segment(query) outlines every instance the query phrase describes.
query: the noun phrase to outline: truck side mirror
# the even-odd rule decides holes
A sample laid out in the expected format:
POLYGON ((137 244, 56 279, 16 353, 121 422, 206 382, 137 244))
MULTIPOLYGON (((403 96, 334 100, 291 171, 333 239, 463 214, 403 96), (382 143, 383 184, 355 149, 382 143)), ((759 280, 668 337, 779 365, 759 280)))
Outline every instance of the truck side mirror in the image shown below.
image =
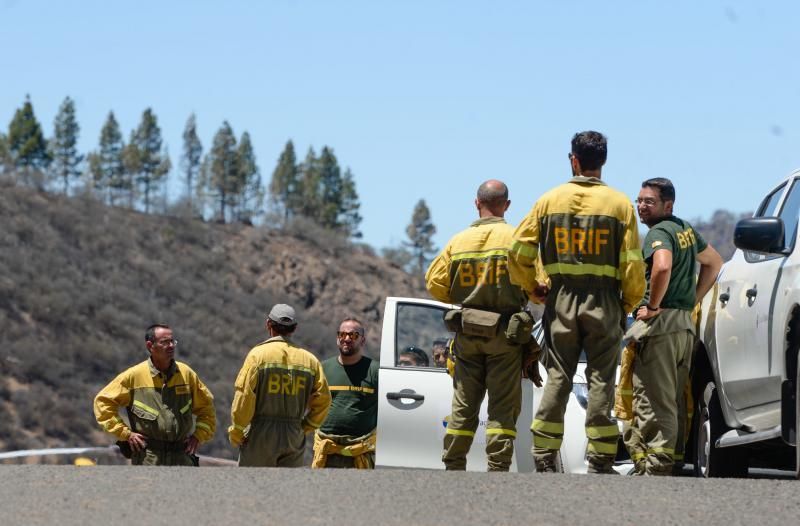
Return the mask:
POLYGON ((738 248, 743 250, 767 254, 782 254, 785 250, 785 241, 784 224, 781 218, 775 217, 761 217, 755 218, 742 219, 736 225, 734 233, 734 245, 738 248))

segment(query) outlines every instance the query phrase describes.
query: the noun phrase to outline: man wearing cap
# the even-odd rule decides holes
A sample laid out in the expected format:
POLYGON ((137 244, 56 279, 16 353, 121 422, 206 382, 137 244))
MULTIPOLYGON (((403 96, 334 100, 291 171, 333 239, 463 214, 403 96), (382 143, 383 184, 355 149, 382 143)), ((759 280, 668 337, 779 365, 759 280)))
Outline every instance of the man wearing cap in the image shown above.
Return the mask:
POLYGON ((510 204, 507 186, 499 180, 489 180, 480 185, 474 202, 479 218, 467 229, 455 235, 431 264, 426 274, 426 285, 431 296, 442 302, 460 304, 463 308, 449 311, 445 319, 449 329, 455 331, 454 351, 456 355, 452 409, 443 443, 443 461, 447 470, 466 470, 466 458, 479 424, 479 411, 483 398, 488 393, 489 405, 486 429, 486 450, 489 471, 508 471, 513 455, 516 421, 521 409, 521 371, 523 364, 523 346, 529 342, 533 319, 523 310, 528 299, 522 288, 510 283, 507 265, 513 230, 503 218, 510 204), (521 322, 523 314, 529 323, 511 323, 512 318, 521 322), (520 332, 508 330, 513 326, 520 332))
POLYGON ((235 382, 235 391, 231 412, 232 424, 228 429, 230 444, 240 448, 239 465, 258 467, 299 467, 303 465, 306 434, 319 428, 328 413, 331 400, 329 389, 320 362, 314 355, 292 343, 289 339, 297 327, 295 310, 289 305, 277 304, 271 310, 265 323, 270 338, 253 348, 248 354, 235 382))
POLYGON ((374 469, 378 401, 379 362, 364 355, 365 329, 358 319, 349 316, 341 322, 337 334, 338 355, 321 362, 332 396, 331 408, 323 425, 315 434, 313 467, 374 469))
POLYGON ((200 443, 207 442, 213 437, 216 427, 216 420, 212 394, 189 365, 173 360, 177 342, 170 327, 163 324, 156 324, 146 328, 145 343, 150 355, 148 359, 124 371, 98 393, 94 401, 94 412, 97 421, 103 429, 117 437, 122 451, 136 465, 197 465, 196 452, 200 443), (119 411, 123 406, 127 410, 129 426, 119 416, 119 411))

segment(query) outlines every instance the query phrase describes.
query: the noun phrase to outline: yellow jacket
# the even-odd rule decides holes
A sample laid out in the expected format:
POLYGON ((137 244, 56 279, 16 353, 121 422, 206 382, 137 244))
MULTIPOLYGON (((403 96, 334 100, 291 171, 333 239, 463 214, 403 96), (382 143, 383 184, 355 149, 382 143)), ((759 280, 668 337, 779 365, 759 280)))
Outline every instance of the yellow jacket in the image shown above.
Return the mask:
POLYGON ((314 355, 282 337, 274 337, 253 348, 248 354, 235 382, 235 392, 231 410, 232 425, 228 429, 230 443, 236 447, 241 445, 248 427, 254 418, 277 419, 295 419, 301 422, 306 433, 319 428, 327 415, 331 401, 329 388, 320 363, 314 355))
POLYGON ((509 258, 509 272, 511 280, 530 293, 542 279, 537 279, 536 258, 541 258, 545 271, 554 282, 594 288, 618 288, 621 292, 621 299, 626 313, 631 311, 641 300, 645 291, 645 270, 638 233, 638 226, 632 204, 625 195, 609 187, 599 179, 575 176, 572 180, 551 190, 539 199, 514 232, 509 258))
POLYGON ((337 442, 332 436, 324 434, 318 430, 315 434, 314 439, 314 454, 311 468, 326 468, 328 455, 340 455, 354 458, 354 467, 357 469, 369 469, 372 467, 369 462, 363 455, 375 452, 376 444, 376 433, 373 431, 366 435, 359 437, 348 437, 342 442, 337 442))
POLYGON ((477 220, 467 229, 455 235, 432 262, 426 274, 426 286, 432 297, 440 301, 501 312, 518 312, 527 302, 527 298, 523 290, 509 281, 508 268, 508 253, 512 238, 513 229, 502 218, 491 217, 477 220))
POLYGON ((174 362, 163 375, 148 359, 120 374, 99 392, 94 400, 94 413, 97 421, 104 430, 115 435, 120 440, 128 440, 132 430, 118 416, 120 408, 125 407, 133 430, 155 440, 168 441, 179 441, 188 437, 193 427, 192 414, 197 417, 193 435, 201 442, 208 442, 213 436, 217 425, 212 394, 188 365, 182 362, 174 362))

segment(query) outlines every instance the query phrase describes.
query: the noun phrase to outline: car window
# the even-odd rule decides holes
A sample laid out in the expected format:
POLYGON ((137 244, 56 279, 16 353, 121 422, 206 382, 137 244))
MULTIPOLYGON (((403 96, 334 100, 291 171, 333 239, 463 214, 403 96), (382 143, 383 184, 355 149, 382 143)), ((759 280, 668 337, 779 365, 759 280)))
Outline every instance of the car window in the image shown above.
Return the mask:
POLYGON ((784 190, 786 184, 783 184, 764 199, 755 217, 774 217, 776 209, 784 190))
MULTIPOLYGON (((777 207, 787 185, 784 183, 771 193, 764 199, 759 207, 755 217, 776 217, 777 207)), ((777 257, 778 256, 759 253, 755 252, 745 251, 744 254, 746 260, 750 263, 756 263, 777 257)))
POLYGON ((784 247, 791 248, 795 245, 795 240, 798 224, 798 212, 800 209, 800 181, 795 180, 791 187, 788 195, 784 201, 779 217, 783 220, 785 230, 784 247))
POLYGON ((443 320, 445 309, 432 306, 409 304, 399 304, 397 310, 395 338, 395 365, 399 367, 409 366, 414 367, 445 368, 444 352, 449 346, 455 335, 446 329, 443 320))

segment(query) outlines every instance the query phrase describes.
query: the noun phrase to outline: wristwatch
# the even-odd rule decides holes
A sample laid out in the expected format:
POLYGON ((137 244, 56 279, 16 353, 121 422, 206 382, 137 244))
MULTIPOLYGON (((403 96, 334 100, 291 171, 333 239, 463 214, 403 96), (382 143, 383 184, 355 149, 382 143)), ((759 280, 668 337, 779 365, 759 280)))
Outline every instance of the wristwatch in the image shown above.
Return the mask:
POLYGON ((645 306, 648 311, 656 311, 660 310, 660 307, 653 307, 649 304, 645 304, 647 305, 645 306))

